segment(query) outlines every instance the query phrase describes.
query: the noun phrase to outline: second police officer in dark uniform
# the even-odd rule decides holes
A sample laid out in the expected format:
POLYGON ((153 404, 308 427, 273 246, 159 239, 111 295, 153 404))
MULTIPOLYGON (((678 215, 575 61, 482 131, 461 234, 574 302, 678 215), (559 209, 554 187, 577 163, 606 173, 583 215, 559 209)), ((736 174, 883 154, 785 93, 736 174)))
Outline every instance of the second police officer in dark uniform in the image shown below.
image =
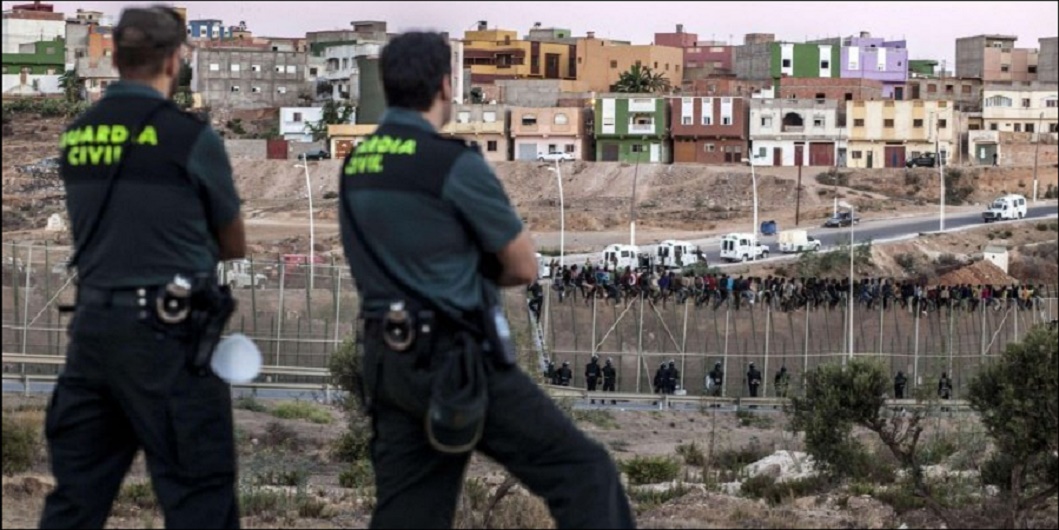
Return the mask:
MULTIPOLYGON (((371 448, 377 495, 371 527, 451 527, 462 479, 472 451, 477 449, 503 465, 531 491, 545 498, 559 527, 631 528, 635 524, 615 466, 605 449, 576 428, 541 389, 514 364, 505 323, 496 313, 497 288, 527 285, 537 277, 537 264, 531 240, 501 185, 479 151, 459 141, 443 138, 437 131, 452 118, 451 50, 443 36, 434 33, 407 33, 393 38, 381 52, 380 69, 388 108, 377 130, 346 157, 340 177, 340 220, 344 247, 362 302, 362 398, 374 424, 371 448)), ((570 374, 566 361, 559 374, 570 374)))
POLYGON ((239 518, 235 486, 236 458, 229 386, 194 360, 195 333, 203 328, 194 324, 199 293, 218 291, 215 272, 219 259, 242 258, 246 248, 239 202, 222 139, 203 121, 181 111, 170 101, 180 72, 186 33, 182 18, 170 8, 126 8, 113 32, 114 61, 122 80, 107 87, 104 97, 70 126, 61 138, 61 170, 74 241, 78 288, 66 361, 47 410, 45 429, 55 488, 47 497, 40 522, 42 528, 102 528, 125 475, 140 448, 144 450, 155 493, 169 528, 238 528, 239 518))

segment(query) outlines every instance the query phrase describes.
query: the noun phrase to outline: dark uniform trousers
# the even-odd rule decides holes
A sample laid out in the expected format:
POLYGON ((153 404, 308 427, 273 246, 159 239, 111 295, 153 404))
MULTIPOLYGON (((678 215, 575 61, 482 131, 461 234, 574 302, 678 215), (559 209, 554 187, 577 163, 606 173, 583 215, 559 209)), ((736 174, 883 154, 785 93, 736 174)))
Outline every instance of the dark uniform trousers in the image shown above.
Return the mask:
MULTIPOLYGON (((487 359, 489 409, 478 450, 504 466, 533 493, 544 498, 559 528, 634 528, 635 523, 616 468, 605 449, 579 431, 546 394, 518 368, 498 368, 487 359)), ((425 434, 423 414, 417 408, 424 407, 429 395, 430 371, 415 368, 417 355, 411 352, 395 353, 383 345, 377 328, 368 322, 364 340, 364 371, 376 370, 376 382, 371 384, 372 374, 366 373, 366 392, 375 397, 372 413, 374 434, 371 445, 378 499, 371 523, 371 528, 451 528, 464 474, 471 454, 446 455, 432 449, 425 434)), ((439 336, 437 346, 431 349, 431 365, 438 366, 452 340, 439 336)))
POLYGON ((41 528, 102 528, 123 480, 139 448, 143 447, 156 496, 164 513, 166 528, 238 528, 239 520, 235 486, 236 470, 230 387, 212 374, 200 378, 187 371, 185 350, 178 340, 159 336, 138 318, 137 307, 80 304, 70 325, 70 339, 64 371, 59 378, 46 414, 45 431, 56 487, 47 497, 40 524, 41 528))

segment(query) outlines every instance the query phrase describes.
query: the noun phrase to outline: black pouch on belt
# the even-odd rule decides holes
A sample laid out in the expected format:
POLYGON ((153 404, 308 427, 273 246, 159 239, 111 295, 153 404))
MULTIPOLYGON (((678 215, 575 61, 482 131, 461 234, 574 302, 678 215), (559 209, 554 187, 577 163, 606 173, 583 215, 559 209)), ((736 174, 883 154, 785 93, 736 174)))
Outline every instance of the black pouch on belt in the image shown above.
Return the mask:
POLYGON ((437 451, 448 454, 460 454, 472 451, 481 439, 488 409, 488 386, 483 359, 477 346, 478 342, 470 333, 460 333, 458 350, 449 355, 435 374, 431 391, 428 412, 425 419, 425 427, 431 446, 437 451))
POLYGON ((228 285, 218 285, 216 278, 211 276, 196 278, 192 289, 190 309, 188 316, 189 349, 188 356, 189 369, 201 376, 205 375, 209 372, 212 355, 231 316, 236 308, 236 302, 228 285))

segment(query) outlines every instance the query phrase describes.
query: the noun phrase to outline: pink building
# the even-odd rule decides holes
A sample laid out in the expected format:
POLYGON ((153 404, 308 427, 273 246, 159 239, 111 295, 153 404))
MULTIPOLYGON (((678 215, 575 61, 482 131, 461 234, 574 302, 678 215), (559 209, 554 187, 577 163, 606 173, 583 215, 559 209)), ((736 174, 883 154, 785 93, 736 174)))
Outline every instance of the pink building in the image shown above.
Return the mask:
POLYGON ((732 72, 734 57, 734 47, 721 42, 709 41, 699 41, 696 33, 686 33, 682 24, 677 24, 675 33, 655 33, 655 44, 665 46, 678 47, 684 49, 684 80, 704 78, 712 75, 732 72))

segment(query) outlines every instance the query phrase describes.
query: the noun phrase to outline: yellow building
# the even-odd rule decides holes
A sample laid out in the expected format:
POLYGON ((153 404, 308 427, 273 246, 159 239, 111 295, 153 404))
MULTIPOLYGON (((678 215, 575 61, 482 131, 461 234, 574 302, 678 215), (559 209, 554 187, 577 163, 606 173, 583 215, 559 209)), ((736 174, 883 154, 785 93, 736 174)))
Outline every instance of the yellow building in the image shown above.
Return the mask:
POLYGON ((490 84, 499 79, 577 79, 577 66, 573 59, 577 57, 577 45, 557 42, 547 42, 535 40, 520 40, 515 31, 495 29, 481 29, 465 32, 463 43, 464 66, 471 69, 471 81, 475 84, 490 84))
POLYGON ((367 136, 372 134, 379 125, 373 124, 329 124, 327 127, 327 133, 330 149, 332 159, 342 159, 367 136))
POLYGON ((859 168, 905 167, 906 160, 922 153, 932 153, 938 150, 942 161, 949 164, 958 145, 959 129, 957 121, 961 118, 951 101, 932 101, 914 100, 910 101, 877 100, 873 101, 847 101, 848 153, 847 167, 859 168))
POLYGON ((684 58, 684 50, 680 48, 652 45, 629 45, 603 39, 597 39, 590 32, 588 38, 578 39, 577 56, 578 79, 587 85, 587 90, 599 92, 609 92, 612 85, 617 83, 622 73, 626 72, 636 64, 649 68, 654 73, 660 73, 668 79, 673 86, 679 87, 683 79, 682 65, 684 58))

